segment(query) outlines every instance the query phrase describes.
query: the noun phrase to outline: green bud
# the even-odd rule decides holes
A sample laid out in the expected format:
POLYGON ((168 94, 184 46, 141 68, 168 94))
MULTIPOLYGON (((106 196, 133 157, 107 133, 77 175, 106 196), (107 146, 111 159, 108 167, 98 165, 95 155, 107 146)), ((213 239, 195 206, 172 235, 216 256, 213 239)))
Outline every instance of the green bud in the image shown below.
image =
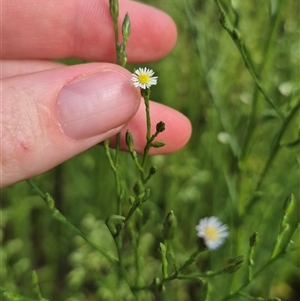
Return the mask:
POLYGON ((292 210, 294 202, 294 196, 292 193, 285 201, 283 208, 284 211, 284 215, 288 215, 292 210))
POLYGON ((160 122, 156 124, 156 133, 160 133, 164 131, 165 129, 165 123, 162 121, 160 121, 160 122))
POLYGON ((109 0, 110 13, 112 17, 114 20, 118 20, 119 12, 119 7, 118 0, 109 0))
POLYGON ((116 232, 116 233, 120 233, 122 229, 123 229, 125 225, 123 221, 120 221, 118 220, 115 226, 116 232))
POLYGON ((239 30, 233 29, 232 31, 232 35, 235 40, 240 41, 241 40, 241 36, 239 32, 237 31, 239 30))
POLYGON ((166 255, 167 257, 167 250, 166 246, 162 243, 160 243, 159 250, 159 251, 161 254, 162 270, 163 277, 164 279, 168 277, 168 263, 166 255))
POLYGON ((138 196, 145 192, 144 186, 142 182, 143 181, 138 180, 135 184, 133 188, 133 190, 136 196, 138 196))
POLYGON ((124 68, 127 63, 127 56, 122 56, 122 58, 121 67, 122 65, 124 68))
POLYGON ((219 19, 219 23, 220 21, 221 25, 225 26, 226 24, 226 16, 224 12, 221 12, 220 18, 219 19))
POLYGON ((164 292, 165 290, 165 286, 162 284, 161 284, 158 289, 159 289, 159 292, 164 292))
POLYGON ((33 270, 32 273, 31 281, 33 285, 34 285, 38 284, 39 280, 38 281, 38 276, 35 270, 33 270))
POLYGON ((144 202, 148 200, 150 196, 150 190, 151 192, 150 188, 146 188, 148 189, 145 189, 144 194, 142 200, 144 202))
POLYGON ((133 150, 133 138, 131 133, 128 129, 126 132, 125 138, 126 142, 126 146, 127 145, 130 152, 134 151, 133 150))
POLYGON ((159 252, 163 255, 167 254, 166 253, 166 246, 162 243, 160 243, 159 248, 159 252))
POLYGON ((122 229, 123 229, 125 225, 124 220, 125 222, 125 217, 120 215, 112 215, 108 217, 107 217, 105 221, 106 224, 108 228, 113 236, 113 237, 117 237, 120 233, 122 229))
POLYGON ((55 208, 55 203, 53 199, 49 193, 46 193, 45 196, 46 203, 49 209, 51 209, 51 210, 55 208))
POLYGON ((177 221, 175 216, 173 212, 174 211, 170 211, 167 215, 165 221, 163 225, 163 238, 167 240, 171 240, 174 238, 175 230, 177 226, 177 221))
POLYGON ((135 199, 132 195, 131 197, 130 195, 129 200, 130 205, 133 205, 135 200, 135 199))
POLYGON ((214 272, 209 270, 210 271, 205 272, 205 276, 206 275, 209 277, 214 275, 215 273, 214 272))
POLYGON ((234 258, 228 260, 226 265, 223 269, 223 272, 228 273, 232 273, 238 270, 241 266, 244 260, 244 256, 242 255, 241 255, 234 258))
POLYGON ((152 285, 156 287, 159 285, 160 285, 161 282, 159 277, 155 277, 152 282, 152 285))
POLYGON ((151 142, 151 146, 155 148, 159 148, 165 146, 166 144, 164 142, 156 141, 152 143, 151 142))
POLYGON ((151 176, 155 174, 157 170, 157 167, 153 166, 150 167, 149 175, 151 176))
POLYGON ((122 28, 122 34, 124 42, 125 46, 126 44, 131 32, 130 23, 130 19, 128 13, 126 13, 126 14, 123 21, 122 28))
POLYGON ((251 237, 250 236, 249 243, 250 247, 253 247, 257 245, 258 241, 258 232, 254 232, 251 237))
POLYGON ((284 226, 282 228, 283 232, 288 231, 290 227, 290 225, 288 224, 284 224, 284 226))
POLYGON ((125 53, 125 48, 124 44, 121 44, 119 47, 119 51, 118 51, 121 56, 123 56, 125 53))
POLYGON ((131 154, 134 159, 138 158, 137 157, 137 155, 136 151, 132 151, 131 154))

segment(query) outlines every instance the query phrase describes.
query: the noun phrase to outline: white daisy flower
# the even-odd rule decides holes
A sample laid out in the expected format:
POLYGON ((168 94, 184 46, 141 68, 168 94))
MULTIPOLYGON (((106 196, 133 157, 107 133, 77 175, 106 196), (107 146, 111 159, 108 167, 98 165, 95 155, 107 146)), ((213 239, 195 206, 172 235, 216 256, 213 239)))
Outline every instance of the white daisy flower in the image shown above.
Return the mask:
POLYGON ((156 85, 157 83, 157 76, 153 76, 154 74, 153 70, 149 69, 145 67, 146 68, 139 68, 136 70, 134 72, 131 79, 135 87, 139 87, 143 89, 149 88, 153 85, 156 85))
POLYGON ((198 225, 195 227, 197 231, 197 236, 203 239, 205 244, 207 248, 212 250, 217 248, 223 243, 225 239, 228 235, 228 229, 227 225, 223 225, 219 220, 217 217, 207 217, 200 220, 198 225))

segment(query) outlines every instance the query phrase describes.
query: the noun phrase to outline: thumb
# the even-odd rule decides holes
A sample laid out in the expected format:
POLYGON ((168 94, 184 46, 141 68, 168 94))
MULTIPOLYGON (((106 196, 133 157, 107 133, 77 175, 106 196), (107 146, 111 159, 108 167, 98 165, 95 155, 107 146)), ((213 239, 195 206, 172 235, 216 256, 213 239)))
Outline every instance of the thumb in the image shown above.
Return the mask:
POLYGON ((48 170, 75 155, 119 132, 124 125, 133 117, 139 107, 140 97, 138 90, 134 88, 130 80, 131 74, 121 67, 111 64, 94 63, 60 68, 2 79, 2 102, 1 153, 2 174, 1 186, 5 186, 36 175, 48 170))

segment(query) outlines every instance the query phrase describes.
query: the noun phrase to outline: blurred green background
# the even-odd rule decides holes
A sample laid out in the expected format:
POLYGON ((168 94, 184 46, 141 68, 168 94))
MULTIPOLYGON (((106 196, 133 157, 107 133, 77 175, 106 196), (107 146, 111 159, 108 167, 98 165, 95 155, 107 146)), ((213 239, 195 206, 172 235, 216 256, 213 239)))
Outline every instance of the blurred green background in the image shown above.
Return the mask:
MULTIPOLYGON (((161 226, 168 211, 173 210, 178 220, 177 237, 175 247, 178 258, 186 258, 194 250, 197 240, 195 227, 201 217, 216 215, 230 227, 230 237, 223 247, 202 257, 198 268, 202 270, 215 270, 223 266, 228 258, 247 253, 249 237, 257 230, 260 238, 256 251, 254 271, 267 261, 273 248, 283 212, 282 207, 287 196, 293 193, 296 201, 290 223, 294 224, 299 220, 299 143, 292 146, 280 146, 258 190, 258 182, 282 123, 273 110, 257 92, 254 84, 233 41, 219 23, 219 13, 214 1, 149 0, 143 1, 163 10, 172 16, 178 27, 178 42, 172 53, 162 60, 147 66, 153 69, 159 78, 159 85, 152 89, 151 98, 179 110, 191 120, 193 131, 191 139, 185 148, 174 154, 152 157, 152 164, 158 167, 158 173, 150 180, 151 199, 144 204, 144 211, 148 219, 144 227, 141 248, 146 253, 143 272, 148 282, 155 276, 160 276, 158 244, 161 239, 161 226), (251 129, 252 135, 246 135, 255 98, 257 104, 251 129), (244 212, 246 204, 255 196, 257 201, 250 209, 244 212), (246 137, 250 137, 248 147, 245 146, 246 137)), ((3 287, 8 290, 34 299, 31 283, 31 272, 34 268, 38 273, 43 296, 50 300, 132 300, 124 286, 108 263, 70 230, 53 219, 41 198, 35 194, 25 181, 1 190, 1 278, 3 287)), ((236 1, 222 1, 232 25, 238 29, 262 85, 278 107, 285 113, 299 101, 300 58, 299 19, 300 5, 298 0, 284 1, 236 1)), ((97 243, 114 254, 112 239, 104 224, 104 218, 116 212, 114 179, 102 147, 96 146, 33 180, 35 184, 54 198, 57 207, 71 222, 93 238, 97 243)), ((300 258, 299 249, 288 254, 267 269, 246 290, 255 296, 278 297, 285 301, 300 300, 297 291, 300 279, 300 258)), ((201 285, 194 282, 175 282, 167 286, 166 293, 154 296, 146 295, 140 300, 200 300, 201 285)), ((246 272, 242 270, 240 276, 231 275, 211 281, 213 291, 211 300, 218 300, 241 282, 246 272)), ((285 131, 280 144, 299 140, 300 113, 298 109, 285 131)), ((129 154, 122 154, 124 181, 130 192, 137 176, 129 154)), ((299 228, 294 236, 295 246, 299 246, 299 228)), ((133 246, 128 245, 123 252, 129 256, 133 246)), ((245 300, 241 296, 232 300, 245 300)))

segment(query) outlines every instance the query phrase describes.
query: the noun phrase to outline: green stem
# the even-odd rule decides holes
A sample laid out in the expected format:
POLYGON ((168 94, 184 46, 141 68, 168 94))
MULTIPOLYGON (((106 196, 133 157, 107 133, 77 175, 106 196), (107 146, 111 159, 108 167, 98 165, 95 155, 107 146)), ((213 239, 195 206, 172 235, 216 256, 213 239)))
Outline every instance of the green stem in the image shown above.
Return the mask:
POLYGON ((219 271, 203 273, 198 273, 187 275, 178 275, 177 279, 188 280, 193 280, 201 278, 212 278, 218 275, 220 275, 224 272, 221 270, 219 270, 219 271))
POLYGON ((41 292, 39 284, 39 281, 38 276, 35 270, 33 270, 32 273, 32 280, 33 290, 35 293, 39 301, 43 301, 45 300, 42 295, 41 292))
MULTIPOLYGON (((276 135, 274 140, 265 165, 261 174, 258 182, 256 186, 255 191, 259 191, 262 184, 266 176, 266 175, 270 169, 271 165, 273 162, 279 150, 281 145, 280 144, 281 139, 285 132, 290 122, 300 107, 300 99, 298 99, 298 101, 296 105, 292 108, 287 117, 285 122, 284 122, 276 135)), ((243 215, 249 214, 249 212, 259 199, 260 198, 254 195, 250 200, 248 204, 245 208, 244 214, 243 215)))
MULTIPOLYGON (((113 23, 114 31, 114 35, 116 54, 116 63, 124 67, 126 64, 127 59, 126 58, 126 46, 129 35, 129 32, 126 32, 127 36, 123 38, 123 44, 119 45, 119 32, 118 28, 119 10, 119 0, 114 0, 110 2, 110 12, 113 23), (122 57, 125 56, 125 58, 122 57)), ((121 215, 122 211, 122 200, 123 194, 118 169, 120 149, 120 141, 121 135, 119 132, 116 136, 116 144, 115 155, 114 160, 112 159, 108 144, 109 144, 107 139, 104 143, 105 147, 107 156, 112 169, 114 173, 116 187, 117 193, 117 214, 121 215)), ((127 14, 126 13, 127 27, 127 31, 129 31, 130 22, 127 14)))
POLYGON ((121 273, 121 275, 125 280, 129 288, 133 294, 136 298, 137 301, 139 297, 137 294, 136 290, 135 290, 133 285, 131 285, 125 266, 122 254, 122 238, 119 234, 116 238, 115 236, 114 239, 118 255, 119 263, 119 269, 121 273))
POLYGON ((103 142, 106 154, 107 157, 111 168, 114 173, 116 172, 116 169, 114 161, 111 155, 111 151, 109 147, 109 141, 108 139, 103 142))
POLYGON ((141 201, 135 200, 134 204, 133 204, 128 213, 124 221, 124 225, 126 225, 132 216, 139 207, 141 205, 141 201))
POLYGON ((146 160, 148 156, 149 150, 151 146, 151 127, 150 108, 149 98, 150 96, 150 89, 145 89, 147 90, 142 90, 142 95, 144 99, 146 115, 146 145, 144 149, 143 157, 141 167, 142 165, 143 171, 141 174, 142 180, 143 182, 145 179, 145 173, 144 169, 146 164, 146 160))
POLYGON ((195 251, 185 263, 180 267, 179 266, 178 273, 179 273, 183 271, 183 270, 189 266, 194 263, 198 255, 200 254, 198 250, 196 251, 195 251))
MULTIPOLYGON (((261 77, 265 68, 270 60, 270 51, 272 50, 272 46, 275 39, 282 15, 283 8, 284 8, 287 1, 285 0, 280 1, 280 6, 277 13, 276 18, 272 25, 268 40, 264 51, 263 58, 264 58, 258 72, 258 76, 261 77)), ((247 127, 244 141, 240 158, 241 162, 244 160, 247 154, 252 136, 254 131, 255 125, 254 127, 257 114, 257 106, 259 91, 256 85, 253 94, 252 101, 252 105, 251 112, 247 127)))
MULTIPOLYGON (((195 36, 195 43, 200 64, 200 68, 205 79, 204 83, 207 90, 209 94, 209 97, 214 104, 218 112, 223 129, 227 132, 231 134, 233 133, 232 125, 229 118, 226 114, 226 109, 220 100, 221 98, 218 94, 216 87, 212 83, 209 74, 212 67, 207 64, 210 60, 206 58, 203 50, 205 47, 208 53, 210 50, 208 47, 199 37, 204 37, 206 32, 206 26, 205 24, 201 30, 194 20, 195 18, 192 8, 189 5, 187 0, 184 0, 185 11, 190 25, 193 36, 195 36)), ((239 152, 239 146, 237 140, 234 135, 231 135, 232 139, 230 139, 230 145, 233 155, 236 156, 239 152)))
POLYGON ((230 294, 222 299, 220 300, 223 301, 229 300, 231 299, 240 293, 242 289, 243 289, 249 285, 250 283, 251 282, 256 278, 268 267, 272 264, 273 264, 273 262, 277 260, 280 254, 277 254, 279 255, 275 257, 270 260, 257 271, 253 276, 251 281, 248 280, 243 284, 234 292, 230 294))
POLYGON ((285 117, 284 115, 279 108, 275 105, 273 101, 267 94, 265 90, 262 86, 252 65, 249 59, 247 53, 246 55, 244 44, 237 30, 232 28, 229 24, 226 14, 219 0, 214 0, 219 10, 220 14, 221 14, 220 21, 221 26, 225 29, 232 39, 240 53, 246 68, 249 72, 257 88, 261 93, 264 97, 267 102, 277 113, 281 118, 284 122, 285 117))
POLYGON ((76 227, 70 222, 67 219, 58 209, 54 207, 54 201, 50 208, 49 203, 49 198, 51 199, 50 195, 44 193, 29 179, 28 178, 27 182, 34 190, 37 194, 41 196, 41 197, 45 202, 52 213, 52 215, 56 220, 70 228, 70 229, 85 240, 89 245, 95 249, 110 261, 111 263, 116 264, 117 260, 111 256, 105 251, 94 243, 94 242, 90 240, 88 236, 87 236, 76 227))
POLYGON ((147 96, 146 98, 145 96, 146 116, 146 123, 147 125, 146 138, 148 142, 151 138, 151 124, 150 113, 149 96, 147 96))
POLYGON ((124 263, 122 253, 122 238, 119 234, 118 236, 114 238, 116 247, 117 248, 119 264, 121 273, 122 273, 122 276, 125 280, 129 287, 131 287, 129 279, 127 275, 126 269, 124 263))
POLYGON ((118 19, 114 19, 113 17, 114 36, 115 40, 116 59, 116 61, 118 65, 121 65, 121 58, 120 53, 119 49, 120 51, 120 46, 118 40, 119 35, 118 30, 118 19))
POLYGON ((111 150, 109 147, 109 141, 108 139, 103 142, 106 154, 107 157, 111 168, 114 174, 117 196, 117 214, 120 215, 122 214, 122 200, 123 196, 120 179, 118 171, 118 165, 120 149, 120 132, 117 136, 115 155, 114 159, 111 154, 111 150))
POLYGON ((134 243, 135 261, 136 277, 135 282, 135 286, 139 286, 140 282, 141 267, 140 262, 141 255, 139 253, 140 235, 140 232, 136 231, 138 232, 133 232, 132 237, 135 235, 138 237, 134 238, 133 237, 134 243))
POLYGON ((116 145, 114 165, 115 167, 115 180, 117 191, 117 214, 121 215, 122 211, 122 190, 119 173, 118 174, 118 169, 120 153, 120 143, 121 133, 118 133, 116 136, 116 145))
MULTIPOLYGON (((283 238, 290 227, 288 222, 289 218, 289 214, 292 210, 294 197, 292 193, 285 201, 283 209, 284 209, 284 213, 283 213, 280 225, 280 227, 272 253, 270 257, 271 258, 275 257, 280 251, 282 247, 282 242, 283 238)), ((296 231, 297 225, 296 225, 291 233, 295 232, 296 231)), ((287 247, 287 243, 286 242, 285 248, 287 247)), ((289 234, 292 235, 294 234, 289 234)))
POLYGON ((297 230, 299 226, 299 224, 297 224, 292 231, 291 230, 288 237, 287 237, 285 245, 282 247, 281 251, 276 254, 276 255, 269 259, 267 263, 262 266, 256 273, 254 273, 251 279, 252 280, 247 279, 244 284, 243 284, 234 292, 223 298, 221 301, 226 301, 231 299, 236 296, 245 288, 256 278, 267 268, 271 265, 281 257, 288 252, 286 250, 289 245, 290 241, 297 230))

